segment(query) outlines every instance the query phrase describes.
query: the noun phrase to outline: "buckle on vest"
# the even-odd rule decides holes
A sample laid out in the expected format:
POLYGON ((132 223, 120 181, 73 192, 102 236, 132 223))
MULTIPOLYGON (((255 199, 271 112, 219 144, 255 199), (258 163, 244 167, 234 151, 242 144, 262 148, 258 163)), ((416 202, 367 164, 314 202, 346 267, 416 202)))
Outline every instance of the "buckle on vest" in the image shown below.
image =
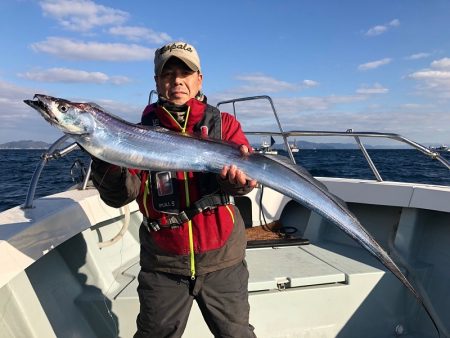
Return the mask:
POLYGON ((178 227, 182 224, 189 221, 190 219, 187 215, 185 211, 182 211, 181 213, 174 215, 167 216, 166 219, 168 223, 171 228, 178 227))
POLYGON ((161 230, 158 222, 156 221, 151 221, 145 217, 143 217, 143 219, 142 223, 146 228, 148 232, 155 231, 161 230))
POLYGON ((167 217, 166 218, 167 224, 163 225, 161 224, 159 220, 150 220, 146 217, 143 217, 143 219, 142 224, 146 227, 149 232, 154 231, 158 231, 162 229, 160 228, 168 228, 172 229, 179 228, 181 225, 189 220, 188 216, 183 212, 177 215, 171 215, 167 217))
POLYGON ((183 211, 178 214, 167 214, 165 221, 166 224, 161 224, 161 220, 150 220, 144 216, 142 224, 146 227, 149 232, 154 231, 158 231, 162 228, 168 228, 172 229, 179 228, 182 224, 187 222, 191 220, 195 215, 202 212, 202 211, 215 209, 220 205, 224 205, 235 204, 233 196, 220 194, 222 195, 208 195, 202 198, 198 201, 194 203, 194 208, 189 210, 183 211))

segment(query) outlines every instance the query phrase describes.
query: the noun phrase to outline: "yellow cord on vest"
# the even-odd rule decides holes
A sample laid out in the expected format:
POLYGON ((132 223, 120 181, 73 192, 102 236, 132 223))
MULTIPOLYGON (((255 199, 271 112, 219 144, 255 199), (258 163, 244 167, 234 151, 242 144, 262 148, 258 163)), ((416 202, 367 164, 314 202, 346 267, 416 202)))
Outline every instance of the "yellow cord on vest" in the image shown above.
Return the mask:
POLYGON ((149 187, 150 171, 148 174, 148 177, 145 184, 144 194, 143 199, 143 203, 146 214, 145 216, 148 218, 149 216, 149 214, 147 206, 147 200, 149 192, 149 187))
MULTIPOLYGON (((189 250, 190 252, 190 263, 191 279, 195 279, 196 275, 195 262, 195 255, 194 246, 193 231, 192 222, 190 219, 188 222, 189 250)), ((188 106, 185 119, 184 126, 181 126, 179 123, 165 107, 163 107, 164 111, 167 112, 170 117, 179 127, 182 133, 186 133, 187 124, 189 116, 190 111, 190 107, 188 106)), ((187 172, 184 172, 184 179, 186 198, 186 208, 190 207, 189 187, 188 180, 188 176, 187 172)))

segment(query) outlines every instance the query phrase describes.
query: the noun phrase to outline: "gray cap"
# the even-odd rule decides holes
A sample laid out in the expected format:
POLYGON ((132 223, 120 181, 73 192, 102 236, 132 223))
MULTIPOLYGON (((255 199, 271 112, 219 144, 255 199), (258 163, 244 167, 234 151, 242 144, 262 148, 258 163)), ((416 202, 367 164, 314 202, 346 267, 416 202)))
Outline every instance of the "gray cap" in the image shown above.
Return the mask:
POLYGON ((200 60, 197 52, 195 48, 191 45, 185 42, 180 41, 176 42, 173 42, 165 45, 155 51, 155 56, 154 60, 155 68, 155 75, 159 76, 164 66, 168 60, 172 57, 176 57, 184 62, 191 70, 196 71, 201 71, 200 60))

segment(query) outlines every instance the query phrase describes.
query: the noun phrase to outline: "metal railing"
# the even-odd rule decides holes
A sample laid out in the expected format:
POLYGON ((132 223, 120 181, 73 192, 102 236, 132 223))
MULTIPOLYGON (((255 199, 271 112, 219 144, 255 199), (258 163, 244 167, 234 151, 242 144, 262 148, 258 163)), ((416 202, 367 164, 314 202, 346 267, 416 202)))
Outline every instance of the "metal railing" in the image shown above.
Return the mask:
MULTIPOLYGON (((31 180, 29 186, 24 204, 21 208, 27 209, 32 208, 38 182, 44 168, 50 159, 51 160, 58 159, 63 157, 75 150, 80 148, 77 143, 72 143, 61 149, 57 149, 62 145, 71 137, 67 135, 64 135, 58 139, 48 148, 46 152, 41 155, 41 159, 36 168, 34 172, 31 180)), ((82 190, 86 189, 87 184, 90 176, 92 159, 89 164, 87 172, 81 185, 82 190)))
POLYGON ((279 118, 272 100, 269 96, 263 96, 254 96, 222 101, 217 104, 217 107, 226 104, 232 104, 233 108, 233 114, 237 119, 236 107, 235 103, 240 102, 264 99, 269 101, 269 102, 280 132, 256 132, 246 131, 245 135, 276 136, 281 137, 283 140, 290 159, 295 164, 296 162, 288 142, 288 138, 301 136, 308 137, 331 137, 336 136, 349 137, 353 137, 367 162, 377 181, 384 181, 361 140, 361 138, 380 138, 391 139, 408 145, 416 149, 434 160, 437 160, 450 170, 450 162, 437 152, 433 151, 422 145, 398 134, 392 133, 366 132, 354 132, 351 128, 344 132, 336 131, 317 131, 295 130, 285 132, 282 127, 279 118))
MULTIPOLYGON (((255 100, 265 100, 269 101, 272 110, 278 126, 280 133, 278 133, 278 136, 281 136, 286 147, 289 157, 293 163, 295 163, 295 159, 291 150, 289 146, 286 133, 284 132, 274 105, 272 100, 270 96, 264 95, 259 96, 255 96, 240 98, 224 101, 219 102, 216 106, 218 109, 222 105, 231 103, 233 107, 233 114, 237 119, 236 108, 235 104, 238 102, 250 101, 255 100)), ((270 133, 267 134, 270 135, 270 133)), ((248 134, 250 133, 245 133, 248 134)))

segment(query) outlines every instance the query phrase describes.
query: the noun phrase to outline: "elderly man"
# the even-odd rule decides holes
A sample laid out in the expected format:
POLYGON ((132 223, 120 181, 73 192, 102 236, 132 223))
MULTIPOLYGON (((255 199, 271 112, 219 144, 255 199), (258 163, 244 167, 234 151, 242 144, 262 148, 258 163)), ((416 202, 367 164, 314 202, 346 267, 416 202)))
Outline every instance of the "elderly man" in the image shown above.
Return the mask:
MULTIPOLYGON (((140 171, 118 167, 96 160, 93 164, 93 180, 103 200, 111 206, 119 207, 136 199, 143 214, 143 221, 139 233, 141 245, 139 283, 140 312, 137 318, 137 331, 134 338, 182 337, 194 298, 195 299, 209 328, 215 337, 256 337, 249 322, 248 283, 248 272, 244 258, 246 245, 245 228, 239 210, 235 207, 233 196, 246 194, 257 184, 232 164, 223 168, 220 174, 189 172, 170 172, 140 171)), ((161 47, 155 51, 155 82, 159 97, 157 102, 146 107, 142 115, 141 124, 153 126, 162 126, 171 130, 232 142, 239 147, 244 157, 248 153, 250 146, 237 120, 231 114, 223 113, 208 104, 201 90, 203 78, 199 57, 194 47, 184 42, 174 42, 161 47)))

